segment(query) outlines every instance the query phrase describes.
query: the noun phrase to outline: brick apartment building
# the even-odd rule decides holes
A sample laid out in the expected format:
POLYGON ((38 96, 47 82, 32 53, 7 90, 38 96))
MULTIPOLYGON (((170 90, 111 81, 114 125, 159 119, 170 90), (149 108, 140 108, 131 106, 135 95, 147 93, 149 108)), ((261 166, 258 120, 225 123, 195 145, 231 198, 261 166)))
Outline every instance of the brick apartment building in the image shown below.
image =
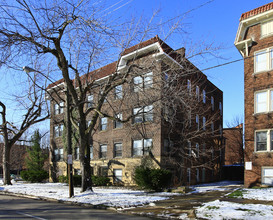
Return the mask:
MULTIPOLYGON (((100 117, 93 135, 93 146, 90 146, 91 167, 94 175, 103 175, 111 177, 113 182, 117 181, 125 185, 130 185, 134 184, 133 178, 134 168, 142 163, 144 156, 152 157, 154 166, 169 169, 175 174, 173 182, 188 184, 218 180, 220 168, 220 157, 222 134, 222 114, 223 93, 207 79, 207 77, 185 58, 185 49, 174 50, 157 36, 146 41, 127 49, 123 52, 119 62, 114 62, 90 73, 102 86, 105 80, 116 71, 122 71, 132 64, 142 66, 141 70, 130 75, 125 83, 116 87, 108 94, 103 107, 104 111, 121 119, 129 118, 128 122, 122 123, 109 117, 100 117), (189 102, 187 111, 180 106, 174 109, 171 105, 183 96, 189 102), (177 87, 168 98, 169 88, 174 85, 177 87), (182 96, 176 96, 176 94, 185 94, 182 96)), ((51 175, 54 171, 57 176, 66 174, 66 152, 63 146, 64 115, 65 103, 51 99, 51 121, 50 126, 51 148, 51 175)), ((100 94, 100 85, 91 90, 87 98, 86 106, 87 110, 98 101, 100 94)), ((79 149, 74 141, 73 146, 74 155, 73 164, 74 172, 80 174, 79 149)), ((48 90, 55 98, 53 88, 58 88, 58 94, 62 96, 63 87, 63 79, 48 86, 48 90)), ((92 111, 86 120, 92 117, 92 111)))
POLYGON ((273 126, 273 61, 273 2, 270 3, 242 14, 235 41, 235 45, 244 59, 244 78, 245 110, 245 186, 249 187, 259 183, 273 185, 273 126))

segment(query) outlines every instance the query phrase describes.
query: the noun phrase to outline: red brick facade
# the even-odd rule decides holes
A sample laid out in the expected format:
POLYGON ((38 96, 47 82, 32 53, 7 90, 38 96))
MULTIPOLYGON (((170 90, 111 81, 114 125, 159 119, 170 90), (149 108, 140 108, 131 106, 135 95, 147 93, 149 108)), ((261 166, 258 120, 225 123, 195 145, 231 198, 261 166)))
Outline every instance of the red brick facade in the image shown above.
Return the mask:
POLYGON ((270 132, 273 127, 273 115, 270 97, 271 97, 270 92, 273 88, 273 74, 272 65, 269 57, 271 57, 271 49, 273 46, 273 36, 271 32, 266 35, 262 36, 262 29, 266 27, 264 23, 273 19, 273 8, 272 10, 273 2, 266 5, 245 13, 242 16, 236 39, 235 44, 238 49, 242 54, 245 59, 244 64, 244 69, 245 119, 245 179, 244 181, 246 188, 258 184, 268 182, 271 177, 265 181, 266 174, 264 171, 265 168, 273 169, 273 152, 270 146, 272 144, 270 132), (258 52, 264 51, 265 62, 266 68, 261 67, 262 70, 258 70, 263 61, 261 56, 258 57, 258 52), (257 96, 262 93, 266 97, 263 101, 262 98, 257 96))

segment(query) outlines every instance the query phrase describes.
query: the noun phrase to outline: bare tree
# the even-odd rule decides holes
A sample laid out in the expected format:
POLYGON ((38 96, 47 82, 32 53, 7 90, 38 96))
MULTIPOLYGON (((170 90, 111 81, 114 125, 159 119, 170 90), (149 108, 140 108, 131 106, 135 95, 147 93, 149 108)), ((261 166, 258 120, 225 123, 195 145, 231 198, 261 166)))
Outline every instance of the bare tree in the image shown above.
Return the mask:
POLYGON ((4 184, 11 185, 10 172, 10 152, 12 147, 15 143, 19 141, 23 134, 33 125, 45 120, 45 119, 49 118, 49 110, 47 112, 44 97, 44 89, 40 89, 42 88, 36 84, 35 76, 32 78, 29 74, 28 80, 29 78, 29 85, 27 86, 28 92, 17 97, 17 101, 18 101, 21 108, 20 110, 21 116, 20 120, 21 122, 17 124, 12 122, 7 119, 7 113, 6 109, 7 109, 6 105, 0 100, 1 111, 0 112, 1 116, 1 120, 0 133, 3 137, 4 146, 3 153, 3 174, 4 184))
MULTIPOLYGON (((182 33, 182 16, 178 16, 160 23, 159 25, 153 22, 153 19, 148 20, 134 19, 127 21, 120 20, 115 17, 109 17, 111 13, 102 15, 104 9, 103 5, 95 4, 87 0, 79 0, 67 1, 59 0, 50 2, 46 1, 17 0, 11 3, 6 1, 1 1, 0 6, 0 10, 1 16, 0 21, 0 36, 1 56, 2 60, 13 62, 20 56, 23 61, 28 60, 28 56, 36 59, 43 60, 44 66, 51 67, 52 72, 49 78, 55 76, 53 72, 61 73, 65 87, 71 98, 72 105, 65 107, 76 113, 71 115, 73 127, 77 130, 79 137, 80 160, 82 175, 82 191, 90 189, 92 185, 90 175, 91 171, 90 162, 90 147, 93 141, 92 137, 96 130, 96 126, 100 117, 105 117, 115 120, 120 120, 114 115, 102 109, 108 94, 119 85, 126 83, 130 84, 133 74, 143 68, 138 65, 134 64, 127 65, 126 69, 120 70, 119 62, 110 63, 107 67, 112 69, 112 74, 106 79, 102 81, 96 80, 102 78, 104 69, 97 69, 98 67, 107 63, 113 60, 114 54, 119 54, 116 60, 120 59, 120 52, 131 45, 141 42, 146 38, 161 30, 165 31, 167 38, 176 31, 182 33), (88 94, 94 93, 94 88, 99 88, 98 101, 89 108, 85 107, 91 102, 87 100, 88 94), (87 120, 91 120, 88 125, 87 120)), ((53 98, 56 94, 53 88, 56 84, 48 88, 53 98)), ((131 115, 121 121, 130 120, 131 115)), ((157 17, 157 12, 155 12, 151 18, 157 17)), ((18 62, 17 66, 25 66, 18 62)), ((43 74, 43 69, 38 72, 43 74)))

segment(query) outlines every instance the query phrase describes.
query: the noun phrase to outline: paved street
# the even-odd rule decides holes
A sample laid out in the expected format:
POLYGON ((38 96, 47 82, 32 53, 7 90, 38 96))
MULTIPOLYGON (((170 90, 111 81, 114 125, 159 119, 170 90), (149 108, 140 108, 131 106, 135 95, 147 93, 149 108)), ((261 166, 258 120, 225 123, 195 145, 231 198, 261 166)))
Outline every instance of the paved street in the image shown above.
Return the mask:
POLYGON ((149 218, 126 215, 113 212, 106 210, 101 210, 93 209, 77 206, 73 206, 64 204, 31 199, 9 196, 4 195, 0 195, 0 219, 41 219, 39 220, 48 219, 101 219, 114 219, 131 219, 135 220, 142 219, 149 219, 149 218))

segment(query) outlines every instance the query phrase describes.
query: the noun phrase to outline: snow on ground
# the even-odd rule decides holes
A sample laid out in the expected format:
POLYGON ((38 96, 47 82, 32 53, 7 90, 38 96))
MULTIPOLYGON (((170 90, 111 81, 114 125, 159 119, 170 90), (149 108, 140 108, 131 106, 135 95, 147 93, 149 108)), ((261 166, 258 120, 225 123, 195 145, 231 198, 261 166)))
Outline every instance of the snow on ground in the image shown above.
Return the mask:
POLYGON ((151 193, 148 194, 143 191, 139 191, 122 188, 110 188, 112 187, 103 188, 95 187, 93 188, 94 192, 89 191, 80 193, 80 188, 76 187, 74 189, 74 198, 69 198, 69 191, 67 184, 59 183, 19 183, 14 182, 13 185, 5 186, 7 185, 1 185, 0 181, 0 191, 4 191, 34 196, 47 198, 56 199, 63 201, 69 201, 79 203, 86 203, 94 205, 106 205, 106 206, 123 208, 135 206, 139 206, 161 200, 169 198, 165 196, 154 195, 151 193))
MULTIPOLYGON (((78 203, 86 203, 94 205, 103 205, 112 207, 123 208, 121 209, 149 204, 155 207, 155 201, 167 199, 171 196, 178 195, 178 193, 145 193, 144 191, 113 187, 94 187, 94 192, 91 191, 80 193, 80 188, 76 187, 74 189, 75 196, 73 198, 69 198, 68 185, 61 183, 35 183, 13 182, 13 185, 5 186, 0 178, 0 191, 4 191, 46 198, 50 198, 64 201, 68 201, 78 203)), ((216 201, 205 203, 200 207, 196 207, 196 213, 198 218, 211 219, 273 219, 273 206, 269 205, 253 204, 241 204, 216 200, 216 201)), ((243 186, 238 182, 233 182, 223 181, 221 182, 191 186, 192 193, 202 193, 210 191, 218 190, 222 191, 227 190, 231 185, 235 188, 240 188, 243 186)), ((242 198, 273 201, 273 188, 265 188, 261 189, 243 189, 243 194, 242 198)), ((182 219, 186 219, 185 213, 179 217, 182 219)), ((186 196, 189 194, 181 194, 186 196)))
POLYGON ((201 207, 196 210, 196 215, 198 218, 211 219, 217 220, 218 219, 246 219, 250 220, 265 219, 272 219, 273 217, 273 206, 269 205, 253 204, 244 204, 234 203, 216 200, 217 201, 210 202, 205 204, 201 207))
POLYGON ((245 189, 243 190, 243 194, 242 198, 245 199, 263 200, 266 201, 273 201, 273 188, 263 188, 259 189, 245 189))
POLYGON ((196 185, 191 187, 192 191, 192 193, 202 193, 210 191, 224 191, 228 190, 228 187, 242 187, 242 182, 236 181, 222 181, 218 182, 211 183, 196 185))

